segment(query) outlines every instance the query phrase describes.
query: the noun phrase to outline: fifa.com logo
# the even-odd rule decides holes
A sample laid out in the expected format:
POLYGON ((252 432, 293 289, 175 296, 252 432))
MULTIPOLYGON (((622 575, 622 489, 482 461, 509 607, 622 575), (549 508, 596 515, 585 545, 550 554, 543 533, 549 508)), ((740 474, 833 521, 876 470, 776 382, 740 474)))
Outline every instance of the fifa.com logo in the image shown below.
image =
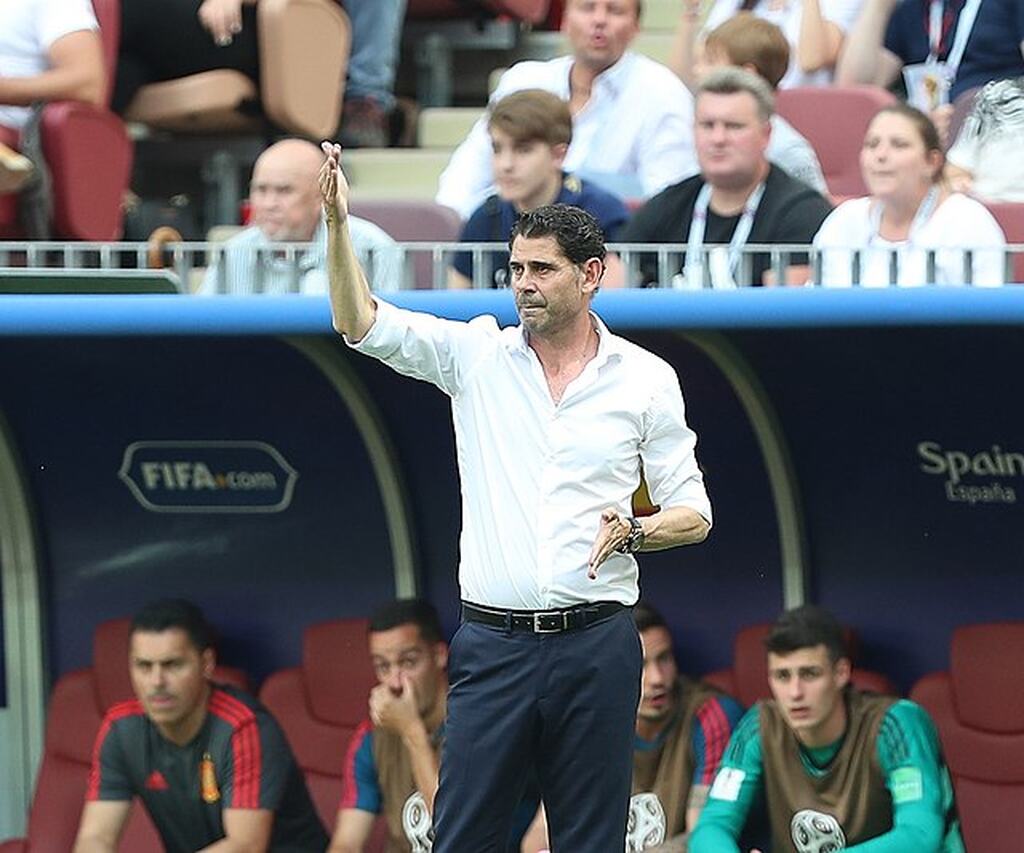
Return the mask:
POLYGON ((232 471, 214 472, 205 462, 195 461, 170 461, 158 462, 150 461, 140 463, 140 469, 145 489, 151 491, 156 489, 177 490, 272 490, 277 488, 277 479, 274 473, 269 471, 232 471))
POLYGON ((921 461, 920 470, 924 473, 943 477, 946 497, 948 501, 971 504, 1016 503, 1016 493, 1013 485, 999 480, 1012 477, 1024 477, 1024 453, 1004 450, 1000 445, 992 445, 989 449, 973 452, 945 449, 938 442, 924 441, 917 444, 917 453, 921 461), (988 482, 978 482, 983 477, 988 482))

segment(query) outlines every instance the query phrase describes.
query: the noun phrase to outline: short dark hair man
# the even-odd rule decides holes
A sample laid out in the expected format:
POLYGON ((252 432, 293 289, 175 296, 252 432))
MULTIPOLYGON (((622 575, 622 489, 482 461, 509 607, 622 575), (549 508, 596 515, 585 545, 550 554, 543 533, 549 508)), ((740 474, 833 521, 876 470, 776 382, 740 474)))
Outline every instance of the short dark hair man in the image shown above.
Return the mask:
POLYGON ((430 830, 434 796, 438 786, 438 759, 446 707, 448 650, 442 636, 438 614, 432 604, 418 599, 396 600, 379 609, 370 620, 368 639, 371 658, 379 682, 371 692, 369 702, 370 717, 355 733, 346 756, 343 791, 330 853, 362 853, 378 813, 386 816, 391 842, 388 850, 420 850, 430 830))
MULTIPOLYGON (((623 229, 618 239, 625 243, 686 243, 685 252, 669 254, 674 267, 661 280, 656 255, 645 255, 640 263, 643 283, 690 288, 724 288, 769 283, 772 264, 768 252, 745 255, 742 250, 748 244, 809 244, 832 207, 823 196, 767 160, 767 150, 771 135, 774 98, 765 79, 735 66, 710 71, 700 82, 695 101, 695 138, 701 173, 669 187, 647 202, 623 229)), ((806 255, 790 258, 786 282, 801 285, 808 277, 806 255)))
POLYGON ((841 627, 831 613, 809 604, 783 613, 766 639, 770 687, 774 698, 753 707, 736 728, 689 847, 690 853, 726 853, 740 850, 736 842, 756 795, 765 792, 774 851, 862 850, 925 853, 964 853, 950 776, 944 763, 935 729, 925 710, 911 701, 860 692, 850 685, 850 664, 841 627))
POLYGON ((329 842, 280 726, 256 700, 239 690, 211 682, 215 663, 212 630, 197 606, 182 599, 166 599, 146 605, 133 619, 130 637, 130 672, 136 699, 115 705, 108 711, 98 734, 83 813, 74 853, 113 853, 128 818, 134 796, 139 796, 152 819, 168 853, 199 851, 323 851, 329 842))
POLYGON ((463 621, 451 645, 452 682, 435 812, 435 853, 493 850, 510 829, 518 803, 515 796, 535 773, 547 810, 554 850, 611 852, 624 846, 630 788, 632 743, 641 671, 641 648, 629 609, 638 598, 637 551, 701 543, 711 529, 711 509, 695 454, 696 434, 688 427, 679 379, 669 363, 611 332, 589 308, 604 274, 606 246, 592 215, 571 205, 549 205, 521 214, 510 239, 510 282, 521 324, 501 329, 493 316, 458 322, 394 306, 372 296, 354 254, 346 224, 348 187, 340 168, 340 146, 324 143, 327 160, 320 176, 329 234, 328 266, 333 325, 349 344, 404 374, 433 383, 450 396, 463 502, 459 574, 463 621), (659 510, 639 520, 630 516, 642 472, 659 510))

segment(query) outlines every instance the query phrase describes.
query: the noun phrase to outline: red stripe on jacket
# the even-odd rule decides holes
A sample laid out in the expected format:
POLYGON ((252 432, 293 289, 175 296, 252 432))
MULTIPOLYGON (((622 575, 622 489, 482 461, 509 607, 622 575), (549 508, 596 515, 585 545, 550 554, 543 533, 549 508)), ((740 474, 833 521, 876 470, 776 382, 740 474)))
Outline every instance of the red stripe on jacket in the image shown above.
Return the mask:
POLYGON ((115 704, 109 709, 102 722, 94 743, 90 770, 86 794, 86 801, 98 800, 101 782, 100 756, 103 744, 113 725, 116 721, 128 716, 141 715, 145 713, 141 703, 137 700, 129 700, 115 704))
POLYGON ((250 707, 221 690, 214 687, 209 704, 209 711, 232 726, 232 744, 234 768, 234 783, 232 800, 229 808, 259 809, 259 799, 262 764, 261 746, 255 712, 250 707))

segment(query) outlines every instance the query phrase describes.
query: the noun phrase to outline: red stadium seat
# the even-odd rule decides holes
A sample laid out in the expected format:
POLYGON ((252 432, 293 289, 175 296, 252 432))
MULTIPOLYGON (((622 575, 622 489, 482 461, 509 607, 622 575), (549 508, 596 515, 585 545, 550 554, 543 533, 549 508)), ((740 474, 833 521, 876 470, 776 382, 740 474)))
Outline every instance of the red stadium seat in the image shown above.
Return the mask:
MULTIPOLYGON (((771 628, 770 622, 745 627, 737 634, 734 645, 734 658, 732 668, 714 671, 702 677, 704 681, 731 695, 747 708, 759 701, 771 698, 764 641, 771 628)), ((899 692, 889 678, 880 673, 854 668, 851 678, 853 684, 864 691, 895 695, 899 692)), ((853 654, 857 647, 855 634, 847 629, 847 644, 853 654)))
POLYGON ((955 787, 966 849, 986 853, 1018 853, 1024 833, 1024 666, 1024 621, 961 627, 952 636, 949 672, 927 674, 913 688, 909 697, 923 706, 935 721, 955 787))
MULTIPOLYGON (((996 202, 985 202, 985 205, 996 219, 1005 234, 1008 244, 1024 244, 1024 204, 1020 203, 996 202)), ((1011 280, 1016 283, 1024 283, 1024 252, 1019 252, 1012 257, 1012 275, 1011 280)))
POLYGON ((859 86, 801 87, 777 91, 776 96, 776 111, 809 140, 818 156, 830 193, 836 196, 850 197, 867 195, 861 172, 859 158, 865 133, 872 117, 883 107, 896 102, 895 96, 880 87, 857 85, 859 86))
MULTIPOLYGON (((121 119, 107 109, 70 101, 57 101, 46 104, 42 112, 41 135, 43 152, 52 177, 53 231, 55 236, 68 239, 100 241, 117 239, 121 236, 123 223, 122 200, 130 179, 133 150, 121 119)), ((108 81, 106 97, 110 95, 116 64, 117 45, 119 34, 119 8, 117 0, 94 0, 94 8, 99 22, 108 81)), ((0 238, 21 237, 15 196, 0 196, 0 238)), ((19 135, 9 128, 0 128, 0 140, 16 149, 19 135)))
MULTIPOLYGON (((457 213, 449 208, 427 200, 362 200, 351 202, 352 213, 375 223, 397 241, 406 242, 451 242, 457 240, 461 229, 461 221, 457 213)), ((432 258, 428 252, 416 252, 413 258, 414 283, 417 288, 432 288, 432 258)))
MULTIPOLYGON (((106 710, 114 704, 133 697, 128 666, 129 619, 117 619, 102 623, 95 629, 93 649, 93 666, 65 674, 54 686, 49 703, 43 757, 29 814, 27 838, 8 841, 0 846, 0 853, 53 853, 72 850, 83 805, 95 738, 106 710)), ((145 810, 141 806, 134 808, 119 845, 122 853, 161 853, 163 846, 145 810)), ((218 666, 214 679, 245 689, 249 680, 240 670, 218 666)))
MULTIPOLYGON (((341 794, 344 761, 349 742, 359 725, 368 717, 368 693, 377 682, 369 657, 367 642, 367 619, 344 619, 316 624, 306 628, 303 640, 302 666, 277 672, 265 679, 259 698, 281 724, 302 770, 319 813, 326 826, 334 827, 341 794)), ((387 827, 381 819, 377 825, 370 851, 380 850, 387 827)))

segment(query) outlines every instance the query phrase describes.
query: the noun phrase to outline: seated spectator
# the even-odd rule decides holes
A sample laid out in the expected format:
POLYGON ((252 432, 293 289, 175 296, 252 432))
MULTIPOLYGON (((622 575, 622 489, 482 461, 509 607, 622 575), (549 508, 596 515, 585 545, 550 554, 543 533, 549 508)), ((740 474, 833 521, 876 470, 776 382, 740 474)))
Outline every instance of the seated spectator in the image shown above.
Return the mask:
MULTIPOLYGON (((700 76, 717 67, 737 66, 762 76, 775 91, 787 69, 790 55, 789 45, 779 26, 744 11, 727 20, 709 33, 704 44, 703 59, 699 69, 700 76)), ((777 112, 771 119, 772 131, 767 152, 767 159, 827 197, 828 188, 816 153, 810 142, 777 112)))
MULTIPOLYGON (((327 294, 325 258, 327 237, 322 214, 318 177, 323 158, 319 148, 306 140, 287 139, 268 147, 256 161, 250 186, 251 225, 227 241, 223 255, 209 267, 198 292, 203 295, 222 293, 241 295, 256 293, 279 294, 298 292, 307 295, 327 294), (312 244, 310 250, 289 258, 276 251, 284 243, 312 244)), ((398 290, 402 281, 401 253, 393 240, 375 224, 349 215, 353 244, 375 290, 398 290)))
POLYGON ((1024 158, 1021 147, 1024 136, 1024 77, 990 82, 977 95, 960 132, 946 156, 947 162, 946 176, 955 190, 971 194, 985 201, 1024 203, 1024 158))
POLYGON ((21 192, 21 217, 28 236, 38 238, 49 237, 49 192, 38 127, 38 110, 33 111, 32 105, 48 101, 75 100, 98 106, 103 105, 106 77, 97 23, 89 0, 0 0, 0 123, 0 139, 16 145, 35 168, 27 181, 16 182, 21 192))
POLYGON ((339 140, 344 147, 385 147, 391 142, 391 125, 396 106, 394 85, 407 0, 344 0, 343 5, 351 23, 352 42, 339 140))
POLYGON ((255 853, 273 850, 320 853, 329 841, 282 730, 272 716, 252 697, 236 689, 210 682, 215 663, 211 629, 197 606, 176 598, 147 604, 133 619, 128 663, 136 699, 114 705, 106 715, 97 737, 87 793, 74 853, 114 853, 136 796, 142 801, 167 850, 243 849, 255 853))
MULTIPOLYGON (((684 251, 670 253, 669 260, 678 271, 670 286, 728 288, 742 285, 774 283, 769 254, 742 252, 746 244, 808 244, 831 209, 825 198, 766 159, 772 129, 773 95, 765 80, 743 69, 730 67, 713 71, 706 76, 697 89, 695 135, 701 173, 663 191, 637 211, 618 237, 622 243, 685 243, 684 251)), ((795 255, 785 273, 787 283, 803 283, 807 277, 806 257, 795 255)), ((644 284, 660 283, 657 258, 645 253, 641 261, 641 277, 644 284)))
POLYGON ((259 52, 256 7, 257 0, 121 0, 121 29, 112 107, 118 113, 124 112, 141 86, 217 69, 235 69, 255 81, 259 80, 259 52))
POLYGON ((952 109, 949 105, 962 93, 991 81, 1021 76, 1024 72, 1024 6, 1019 0, 987 0, 981 1, 942 0, 941 6, 926 0, 864 0, 864 6, 850 33, 837 66, 836 80, 843 85, 866 83, 888 87, 898 79, 902 70, 909 103, 932 115, 944 142, 952 109))
POLYGON ((991 214, 979 202, 946 188, 942 180, 944 158, 936 127, 923 112, 901 104, 881 109, 869 126, 861 153, 861 168, 871 196, 845 201, 827 217, 813 243, 822 252, 818 282, 826 286, 869 286, 943 284, 999 285, 1005 281, 1005 236, 991 214), (972 252, 969 280, 965 272, 965 252, 972 252))
POLYGON ((747 0, 719 0, 710 4, 695 0, 683 0, 683 7, 672 48, 669 64, 691 89, 699 82, 695 78, 703 35, 717 28, 739 13, 748 12, 774 24, 782 30, 790 48, 788 64, 776 85, 782 88, 829 85, 846 35, 853 24, 862 0, 747 0))
POLYGON ((771 700, 758 702, 736 727, 689 845, 689 853, 739 853, 737 839, 756 798, 766 794, 773 850, 887 850, 920 853, 964 853, 951 782, 933 723, 923 708, 910 701, 860 692, 849 684, 851 666, 840 624, 824 610, 807 604, 782 614, 766 639, 771 700))
MULTIPOLYGON (((561 25, 572 46, 572 54, 544 62, 528 61, 515 64, 503 74, 491 99, 493 104, 512 92, 530 88, 547 89, 568 102, 574 125, 573 138, 565 157, 565 170, 594 183, 624 199, 648 198, 665 187, 696 171, 692 140, 692 97, 679 80, 663 65, 627 49, 640 30, 640 0, 567 0, 561 25)), ((453 154, 440 179, 436 200, 467 218, 495 189, 486 116, 481 118, 453 154)))
MULTIPOLYGON (((572 120, 567 104, 555 95, 544 90, 532 89, 514 93, 497 102, 490 111, 488 122, 497 192, 476 209, 465 224, 459 238, 463 242, 506 242, 519 213, 552 203, 571 204, 590 211, 606 235, 614 235, 629 216, 624 203, 614 195, 563 171, 562 166, 572 135, 572 120)), ((459 252, 449 272, 449 286, 465 288, 472 286, 473 260, 470 252, 459 252)), ((491 253, 489 282, 503 287, 507 280, 508 252, 491 253)))
MULTIPOLYGON (((631 820, 627 841, 627 850, 642 850, 646 853, 674 853, 685 850, 687 834, 695 826, 720 763, 731 731, 742 716, 742 709, 735 700, 680 674, 674 653, 672 638, 663 616, 649 604, 641 602, 634 607, 633 615, 643 648, 642 696, 637 715, 633 765, 633 793, 630 813, 646 815, 646 819, 631 820)), ((546 832, 532 828, 529 841, 523 844, 526 853, 547 847, 546 832)))
MULTIPOLYGON (((356 731, 345 758, 344 783, 337 821, 329 853, 363 853, 378 814, 386 817, 390 842, 387 850, 424 851, 431 849, 433 801, 438 788, 439 754, 443 738, 446 707, 448 651, 435 607, 422 599, 395 600, 379 609, 369 621, 369 651, 379 682, 369 696, 370 718, 356 731)), ((535 799, 528 814, 537 806, 535 799)))

